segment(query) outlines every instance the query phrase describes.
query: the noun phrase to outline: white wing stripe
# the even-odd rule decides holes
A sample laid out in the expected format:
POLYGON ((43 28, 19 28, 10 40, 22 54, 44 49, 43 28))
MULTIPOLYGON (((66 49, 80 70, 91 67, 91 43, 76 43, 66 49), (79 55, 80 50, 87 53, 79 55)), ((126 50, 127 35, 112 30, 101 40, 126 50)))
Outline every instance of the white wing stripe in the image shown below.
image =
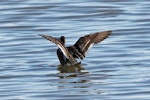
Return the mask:
POLYGON ((67 53, 66 49, 58 44, 57 46, 59 47, 65 56, 65 57, 69 59, 68 55, 65 53, 67 53))
POLYGON ((86 46, 87 46, 90 41, 90 38, 88 42, 87 40, 87 42, 82 49, 83 50, 84 50, 86 46))
POLYGON ((89 47, 85 53, 87 53, 90 48, 93 48, 91 47, 95 44, 93 43, 91 43, 89 47))

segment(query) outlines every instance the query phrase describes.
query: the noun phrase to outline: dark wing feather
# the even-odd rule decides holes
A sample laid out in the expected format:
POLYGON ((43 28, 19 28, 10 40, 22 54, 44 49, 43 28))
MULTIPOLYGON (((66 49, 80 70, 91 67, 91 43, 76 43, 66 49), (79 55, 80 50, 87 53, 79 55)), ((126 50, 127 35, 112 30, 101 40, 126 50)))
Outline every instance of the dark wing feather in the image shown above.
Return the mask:
POLYGON ((80 38, 79 39, 74 45, 78 50, 79 52, 83 54, 84 57, 85 55, 85 54, 89 48, 93 46, 93 45, 98 43, 102 41, 110 35, 112 31, 106 31, 102 32, 98 32, 93 34, 90 34, 80 38))
POLYGON ((39 34, 39 35, 52 42, 56 44, 61 50, 65 56, 65 57, 69 59, 69 55, 68 50, 59 40, 51 36, 46 35, 42 34, 39 34))

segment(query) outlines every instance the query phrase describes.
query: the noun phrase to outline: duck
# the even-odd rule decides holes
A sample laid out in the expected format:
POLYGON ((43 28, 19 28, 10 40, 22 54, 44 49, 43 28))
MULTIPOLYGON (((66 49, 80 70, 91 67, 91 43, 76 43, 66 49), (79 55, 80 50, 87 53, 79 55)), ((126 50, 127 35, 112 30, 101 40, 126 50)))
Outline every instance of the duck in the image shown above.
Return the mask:
POLYGON ((73 65, 81 63, 80 61, 79 63, 77 59, 83 60, 84 59, 87 52, 90 48, 94 45, 99 43, 105 39, 109 36, 110 36, 112 32, 110 29, 109 31, 105 31, 92 33, 84 36, 80 37, 74 45, 66 47, 65 44, 66 40, 65 36, 61 36, 60 38, 53 37, 48 35, 43 34, 39 34, 39 35, 55 44, 58 46, 57 52, 57 56, 60 62, 60 64, 64 66, 65 65, 73 65))

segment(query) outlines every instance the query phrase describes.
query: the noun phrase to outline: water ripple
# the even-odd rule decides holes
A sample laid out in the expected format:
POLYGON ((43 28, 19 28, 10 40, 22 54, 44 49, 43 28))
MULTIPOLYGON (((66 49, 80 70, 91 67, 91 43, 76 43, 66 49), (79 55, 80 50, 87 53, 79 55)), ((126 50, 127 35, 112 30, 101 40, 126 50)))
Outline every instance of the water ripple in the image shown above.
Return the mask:
POLYGON ((31 100, 52 99, 91 100, 100 100, 98 99, 107 100, 149 100, 150 84, 149 66, 150 64, 150 39, 149 30, 150 23, 149 16, 150 18, 149 8, 150 8, 148 0, 144 0, 141 2, 134 0, 118 1, 120 0, 99 0, 76 1, 60 0, 55 1, 29 0, 24 1, 16 0, 9 0, 5 1, 1 1, 0 8, 0 48, 0 61, 1 65, 0 70, 0 95, 1 99, 6 100, 14 99, 15 100, 31 100), (65 35, 67 39, 67 46, 72 45, 77 41, 79 37, 95 32, 103 31, 104 30, 112 30, 113 32, 109 38, 99 44, 94 46, 88 53, 80 66, 72 67, 70 68, 60 67, 56 54, 57 46, 41 38, 38 34, 46 34, 57 37, 65 35))

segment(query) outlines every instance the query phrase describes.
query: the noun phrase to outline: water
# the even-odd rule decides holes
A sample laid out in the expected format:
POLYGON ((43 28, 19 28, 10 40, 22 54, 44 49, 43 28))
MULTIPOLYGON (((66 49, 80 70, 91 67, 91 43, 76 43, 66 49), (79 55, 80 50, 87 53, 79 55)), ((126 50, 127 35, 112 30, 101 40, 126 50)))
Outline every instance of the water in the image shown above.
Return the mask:
POLYGON ((55 99, 60 100, 109 100, 149 100, 150 96, 150 43, 150 11, 149 13, 150 5, 149 0, 128 0, 124 1, 116 0, 84 0, 80 1, 58 0, 57 1, 51 0, 27 0, 23 1, 19 0, 5 0, 0 2, 0 66, 0 100, 51 100, 55 99), (66 69, 58 66, 59 62, 55 53, 57 48, 54 44, 41 38, 38 34, 46 34, 58 37, 62 35, 65 35, 67 39, 67 45, 71 45, 75 43, 80 36, 95 32, 103 31, 105 30, 112 30, 113 32, 109 38, 99 44, 94 46, 88 53, 81 66, 77 66, 77 68, 68 68, 66 69))

